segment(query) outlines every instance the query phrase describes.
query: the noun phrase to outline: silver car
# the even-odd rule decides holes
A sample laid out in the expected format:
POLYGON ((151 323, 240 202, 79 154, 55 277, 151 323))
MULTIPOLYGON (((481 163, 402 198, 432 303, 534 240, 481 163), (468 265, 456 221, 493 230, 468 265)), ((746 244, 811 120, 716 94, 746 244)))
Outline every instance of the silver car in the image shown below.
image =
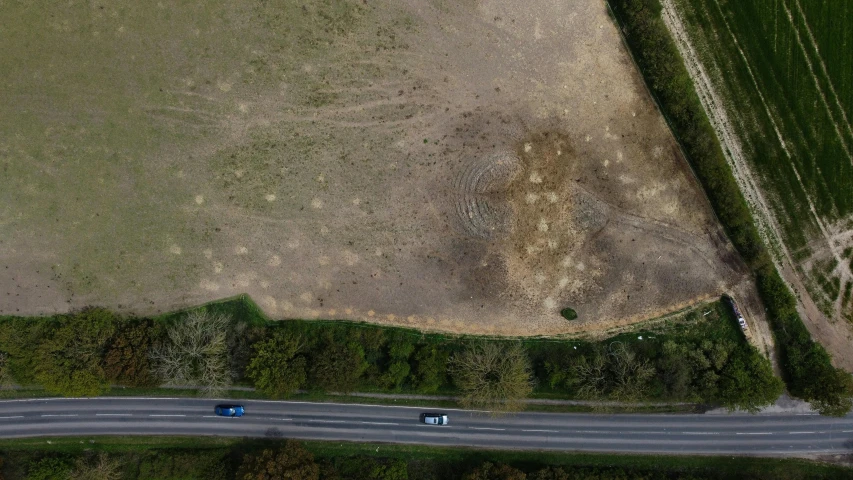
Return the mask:
POLYGON ((448 417, 446 414, 438 413, 422 413, 420 416, 420 421, 425 424, 430 425, 448 425, 448 417))

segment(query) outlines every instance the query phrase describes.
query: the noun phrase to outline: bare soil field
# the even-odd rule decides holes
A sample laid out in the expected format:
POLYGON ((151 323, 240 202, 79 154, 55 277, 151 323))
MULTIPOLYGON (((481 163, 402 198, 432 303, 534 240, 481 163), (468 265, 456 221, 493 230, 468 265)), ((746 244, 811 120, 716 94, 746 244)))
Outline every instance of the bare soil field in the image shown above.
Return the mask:
POLYGON ((0 35, 0 285, 0 314, 56 313, 92 304, 145 315, 243 293, 250 294, 271 317, 354 319, 463 333, 533 335, 611 329, 674 311, 741 285, 747 272, 723 234, 668 129, 645 90, 602 1, 321 1, 219 5, 191 2, 147 7, 114 2, 18 5, 0 2, 0 35), (567 305, 578 311, 579 319, 569 323, 558 314, 567 305))

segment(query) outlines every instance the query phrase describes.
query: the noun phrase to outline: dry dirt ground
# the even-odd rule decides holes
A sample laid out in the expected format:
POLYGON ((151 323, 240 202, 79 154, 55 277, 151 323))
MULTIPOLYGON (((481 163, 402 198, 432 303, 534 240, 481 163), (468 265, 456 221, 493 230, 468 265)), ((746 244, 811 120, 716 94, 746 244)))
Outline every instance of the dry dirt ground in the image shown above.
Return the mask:
POLYGON ((109 2, 69 4, 45 14, 36 6, 0 5, 3 18, 14 18, 0 39, 0 168, 0 314, 43 314, 96 304, 145 315, 245 292, 272 317, 354 319, 457 332, 520 335, 552 334, 611 328, 670 312, 741 285, 745 274, 662 119, 646 93, 601 0, 345 2, 318 2, 223 6, 188 3, 153 8, 109 2), (558 312, 569 305, 579 313, 576 322, 566 322, 558 312))

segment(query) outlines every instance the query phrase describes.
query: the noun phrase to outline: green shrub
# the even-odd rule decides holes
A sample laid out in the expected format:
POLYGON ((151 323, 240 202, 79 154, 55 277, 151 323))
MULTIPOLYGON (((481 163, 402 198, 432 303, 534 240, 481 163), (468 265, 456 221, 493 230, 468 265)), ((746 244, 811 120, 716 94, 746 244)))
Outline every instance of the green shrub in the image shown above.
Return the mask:
POLYGON ((414 357, 415 369, 413 382, 416 389, 424 393, 433 393, 447 383, 447 363, 448 353, 442 350, 438 346, 428 344, 420 346, 414 357))
POLYGON ((245 455, 235 477, 238 480, 292 479, 297 480, 319 480, 320 470, 312 454, 308 451, 298 442, 288 439, 279 449, 265 449, 258 453, 245 455))
POLYGON ((33 350, 35 379, 47 392, 67 396, 93 396, 104 392, 109 386, 101 364, 101 360, 106 342, 113 334, 117 318, 114 314, 104 309, 93 308, 62 317, 54 323, 53 328, 45 329, 44 334, 33 350))
POLYGON ((461 480, 526 480, 527 476, 523 471, 506 464, 500 463, 496 464, 491 462, 485 462, 463 476, 461 480))
POLYGON ((55 480, 68 478, 72 471, 72 466, 71 462, 63 458, 51 457, 47 457, 33 462, 28 466, 27 471, 26 480, 55 480))
POLYGON ((152 373, 152 366, 149 360, 148 354, 152 344, 152 338, 158 334, 153 322, 149 320, 130 320, 120 324, 115 333, 108 343, 101 363, 106 377, 110 382, 121 385, 139 387, 152 387, 157 385, 158 380, 152 373))
POLYGON ((350 392, 358 386, 359 379, 367 367, 364 351, 360 345, 354 342, 344 343, 338 343, 328 337, 312 353, 311 381, 314 386, 327 391, 344 392, 350 392))
POLYGON ((565 308, 560 311, 561 316, 567 320, 571 321, 577 319, 577 313, 571 308, 565 308))
POLYGON ((350 480, 405 480, 409 479, 407 463, 403 460, 399 459, 387 459, 364 456, 354 456, 337 459, 335 467, 338 478, 350 480))
POLYGON ((299 337, 286 331, 274 330, 270 337, 257 343, 253 346, 254 354, 246 370, 246 374, 253 382, 256 388, 265 394, 274 397, 285 397, 303 386, 306 380, 306 360, 302 353, 304 346, 304 341, 299 337))

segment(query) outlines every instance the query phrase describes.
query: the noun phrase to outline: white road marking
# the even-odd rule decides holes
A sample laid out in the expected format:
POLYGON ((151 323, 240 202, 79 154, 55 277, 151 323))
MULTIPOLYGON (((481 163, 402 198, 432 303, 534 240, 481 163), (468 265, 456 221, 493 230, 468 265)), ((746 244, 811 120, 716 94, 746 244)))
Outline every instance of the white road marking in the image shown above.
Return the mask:
POLYGON ((134 414, 126 413, 97 413, 96 416, 131 416, 134 414))
POLYGON ((309 419, 308 422, 327 423, 346 423, 345 421, 341 420, 325 420, 313 419, 309 419))
POLYGON ((680 432, 681 434, 686 435, 719 435, 719 432, 680 432))
POLYGON ((399 425, 399 423, 379 422, 367 422, 363 421, 362 424, 382 425, 399 425))
POLYGON ((294 419, 290 418, 278 418, 273 420, 286 421, 291 421, 294 419))
POLYGON ((187 415, 181 414, 149 414, 150 417, 184 417, 187 415))
POLYGON ((543 432, 554 433, 558 433, 558 431, 554 430, 542 430, 534 429, 524 430, 524 429, 521 431, 526 432, 543 432))
POLYGON ((577 430, 572 433, 580 433, 603 434, 611 434, 634 435, 639 434, 643 435, 654 434, 669 434, 674 433, 669 431, 652 431, 648 430, 628 431, 609 431, 587 430, 577 430))
MULTIPOLYGON (((430 410, 420 406, 392 405, 383 405, 356 403, 323 402, 323 405, 332 405, 348 407, 383 407, 397 409, 411 409, 425 411, 430 410)), ((250 401, 253 403, 292 404, 318 405, 316 402, 300 401, 261 400, 254 399, 250 401)), ((457 408, 442 408, 441 411, 457 411, 465 413, 493 413, 492 411, 486 410, 472 410, 457 408)), ((129 397, 98 397, 101 398, 107 398, 124 399, 129 397)), ((140 400, 150 400, 150 398, 145 397, 141 397, 140 400)), ((82 397, 81 400, 88 400, 89 398, 82 397)), ((66 398, 59 398, 62 400, 69 400, 66 398)), ((179 400, 184 398, 172 398, 179 400)), ((371 397, 364 397, 369 400, 371 397)), ((223 402, 227 399, 221 399, 223 402)))
POLYGON ((772 432, 736 432, 736 435, 772 435, 772 432))
MULTIPOLYGON (((61 401, 74 401, 79 400, 88 401, 92 401, 94 397, 52 397, 50 398, 33 398, 9 400, 2 400, 0 403, 25 402, 38 402, 61 401)), ((149 401, 153 399, 150 397, 95 397, 99 400, 138 400, 149 401)), ((156 400, 185 400, 185 397, 157 397, 156 400)))
POLYGON ((505 429, 496 428, 480 427, 468 427, 469 429, 482 430, 502 431, 505 431, 505 429))
POLYGON ((79 415, 77 414, 43 414, 40 416, 45 417, 75 417, 79 415))
POLYGON ((6 419, 19 418, 23 418, 23 416, 2 416, 4 417, 0 417, 0 419, 6 419))
POLYGON ((793 432, 789 432, 789 434, 814 434, 817 432, 811 431, 797 431, 793 432))

